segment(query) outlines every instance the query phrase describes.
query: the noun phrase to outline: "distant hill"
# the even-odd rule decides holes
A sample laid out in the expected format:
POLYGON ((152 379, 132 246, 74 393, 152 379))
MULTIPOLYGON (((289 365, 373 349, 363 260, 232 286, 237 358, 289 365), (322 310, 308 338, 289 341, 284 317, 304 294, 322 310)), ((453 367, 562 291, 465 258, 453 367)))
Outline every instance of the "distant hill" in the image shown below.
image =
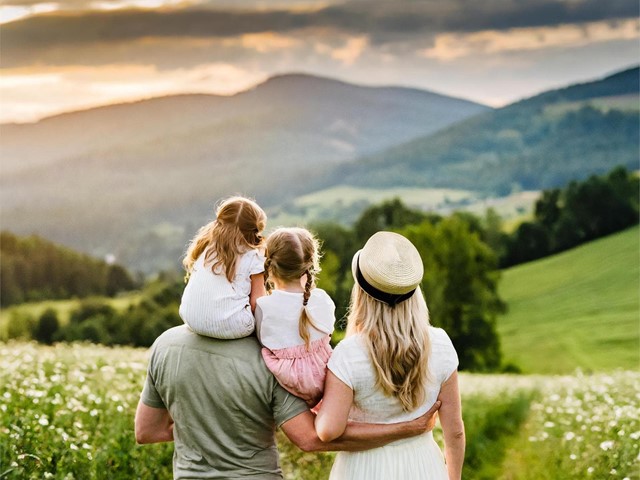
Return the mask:
POLYGON ((537 190, 565 185, 569 181, 607 172, 616 165, 623 165, 632 170, 638 169, 640 141, 639 106, 640 68, 633 68, 599 80, 548 92, 458 123, 443 131, 428 135, 337 168, 327 180, 327 186, 339 183, 370 187, 396 187, 401 186, 451 188, 479 191, 495 195, 504 195, 521 190, 537 190))
POLYGON ((617 369, 637 369, 640 349, 640 301, 638 294, 640 287, 640 230, 635 227, 623 232, 609 236, 557 255, 506 270, 500 282, 500 295, 508 305, 508 313, 498 320, 498 331, 501 338, 504 359, 520 366, 525 373, 570 373, 579 368, 585 371, 603 371, 617 369))
POLYGON ((490 110, 487 106, 415 89, 388 87, 364 87, 307 75, 284 75, 274 77, 246 92, 229 97, 206 95, 181 95, 86 110, 47 118, 34 124, 7 124, 0 126, 2 153, 0 196, 3 227, 24 235, 34 232, 95 255, 113 254, 133 267, 148 270, 177 265, 186 240, 212 213, 213 203, 222 196, 243 192, 270 206, 312 189, 328 168, 438 130, 469 117, 490 110))

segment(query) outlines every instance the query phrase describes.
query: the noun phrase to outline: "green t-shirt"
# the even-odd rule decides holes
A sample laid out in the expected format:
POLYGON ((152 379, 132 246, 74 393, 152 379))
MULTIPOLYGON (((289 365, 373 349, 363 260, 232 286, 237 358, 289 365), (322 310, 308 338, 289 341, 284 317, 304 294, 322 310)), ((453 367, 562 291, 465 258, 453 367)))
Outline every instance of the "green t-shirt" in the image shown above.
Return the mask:
POLYGON ((269 480, 282 478, 274 436, 276 427, 307 410, 305 403, 282 388, 264 364, 259 343, 254 337, 231 340, 220 340, 196 335, 184 325, 165 331, 156 341, 153 346, 145 385, 141 397, 143 403, 150 407, 167 408, 174 421, 174 452, 173 467, 175 479, 197 478, 218 479, 252 478, 269 480))

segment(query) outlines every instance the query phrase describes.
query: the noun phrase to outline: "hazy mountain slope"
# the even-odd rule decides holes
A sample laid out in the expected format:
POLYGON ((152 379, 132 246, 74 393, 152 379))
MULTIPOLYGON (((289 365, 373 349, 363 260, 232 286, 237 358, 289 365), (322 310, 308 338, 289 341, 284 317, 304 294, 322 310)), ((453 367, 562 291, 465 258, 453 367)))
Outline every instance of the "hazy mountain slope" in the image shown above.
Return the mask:
POLYGON ((633 68, 600 80, 548 92, 498 110, 479 115, 432 135, 428 135, 338 168, 328 180, 327 186, 337 182, 365 186, 412 186, 458 188, 483 191, 495 194, 506 194, 516 189, 533 190, 559 186, 595 173, 604 173, 618 164, 637 169, 640 143, 638 113, 639 69, 633 68))
POLYGON ((20 233, 35 233, 97 255, 113 252, 147 271, 167 263, 169 257, 175 264, 187 238, 211 215, 211 207, 218 198, 237 192, 252 195, 267 206, 311 190, 328 168, 442 128, 489 109, 478 104, 413 89, 360 87, 328 79, 302 75, 277 76, 250 90, 231 97, 204 95, 182 95, 87 110, 48 118, 34 124, 0 126, 2 141, 1 189, 2 227, 20 233))

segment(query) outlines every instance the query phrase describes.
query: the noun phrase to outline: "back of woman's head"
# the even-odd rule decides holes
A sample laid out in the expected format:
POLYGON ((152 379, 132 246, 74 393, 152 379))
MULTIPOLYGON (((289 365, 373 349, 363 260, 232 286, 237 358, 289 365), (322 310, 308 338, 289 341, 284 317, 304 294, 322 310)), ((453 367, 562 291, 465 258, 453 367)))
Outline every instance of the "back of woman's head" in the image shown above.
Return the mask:
POLYGON ((425 400, 428 375, 428 361, 430 350, 428 309, 419 286, 409 299, 394 306, 378 301, 363 291, 357 283, 353 287, 348 318, 347 335, 359 333, 365 336, 368 350, 376 373, 376 384, 387 394, 397 398, 405 411, 412 411, 421 405, 425 400))
POLYGON ((303 297, 303 307, 299 323, 299 334, 308 347, 310 339, 309 328, 314 326, 306 308, 312 289, 315 285, 316 277, 320 270, 319 261, 320 256, 318 240, 308 230, 301 228, 279 228, 269 235, 266 242, 265 279, 267 291, 270 292, 273 288, 272 278, 285 282, 300 282, 302 277, 306 275, 303 297))
POLYGON ((237 257, 241 254, 251 249, 258 248, 263 244, 263 238, 261 234, 266 225, 266 214, 255 201, 241 196, 235 196, 222 201, 216 210, 216 219, 200 229, 190 244, 182 264, 189 274, 197 258, 209 247, 205 259, 205 263, 210 264, 214 272, 224 271, 228 280, 232 281, 235 274, 237 257))

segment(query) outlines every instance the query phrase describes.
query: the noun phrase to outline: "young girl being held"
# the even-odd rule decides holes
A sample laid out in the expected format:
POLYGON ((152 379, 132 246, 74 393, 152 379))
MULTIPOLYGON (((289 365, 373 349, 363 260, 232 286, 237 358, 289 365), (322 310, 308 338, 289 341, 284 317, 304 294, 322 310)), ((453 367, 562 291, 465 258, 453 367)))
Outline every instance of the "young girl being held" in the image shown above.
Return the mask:
POLYGON ((279 228, 268 237, 266 244, 265 276, 268 295, 258 299, 255 313, 258 338, 264 347, 262 352, 266 365, 285 389, 306 401, 310 407, 316 406, 322 396, 327 363, 332 352, 329 342, 335 321, 335 305, 324 290, 315 287, 315 278, 319 271, 319 243, 308 230, 300 228, 279 228))
POLYGON ((257 298, 265 294, 264 279, 264 258, 260 251, 263 244, 262 232, 266 225, 266 213, 253 201, 243 197, 231 197, 220 204, 216 212, 216 219, 200 229, 189 245, 183 264, 187 272, 188 282, 183 293, 179 313, 184 322, 195 332, 202 335, 223 339, 230 339, 248 336, 255 330, 254 313, 257 298))

